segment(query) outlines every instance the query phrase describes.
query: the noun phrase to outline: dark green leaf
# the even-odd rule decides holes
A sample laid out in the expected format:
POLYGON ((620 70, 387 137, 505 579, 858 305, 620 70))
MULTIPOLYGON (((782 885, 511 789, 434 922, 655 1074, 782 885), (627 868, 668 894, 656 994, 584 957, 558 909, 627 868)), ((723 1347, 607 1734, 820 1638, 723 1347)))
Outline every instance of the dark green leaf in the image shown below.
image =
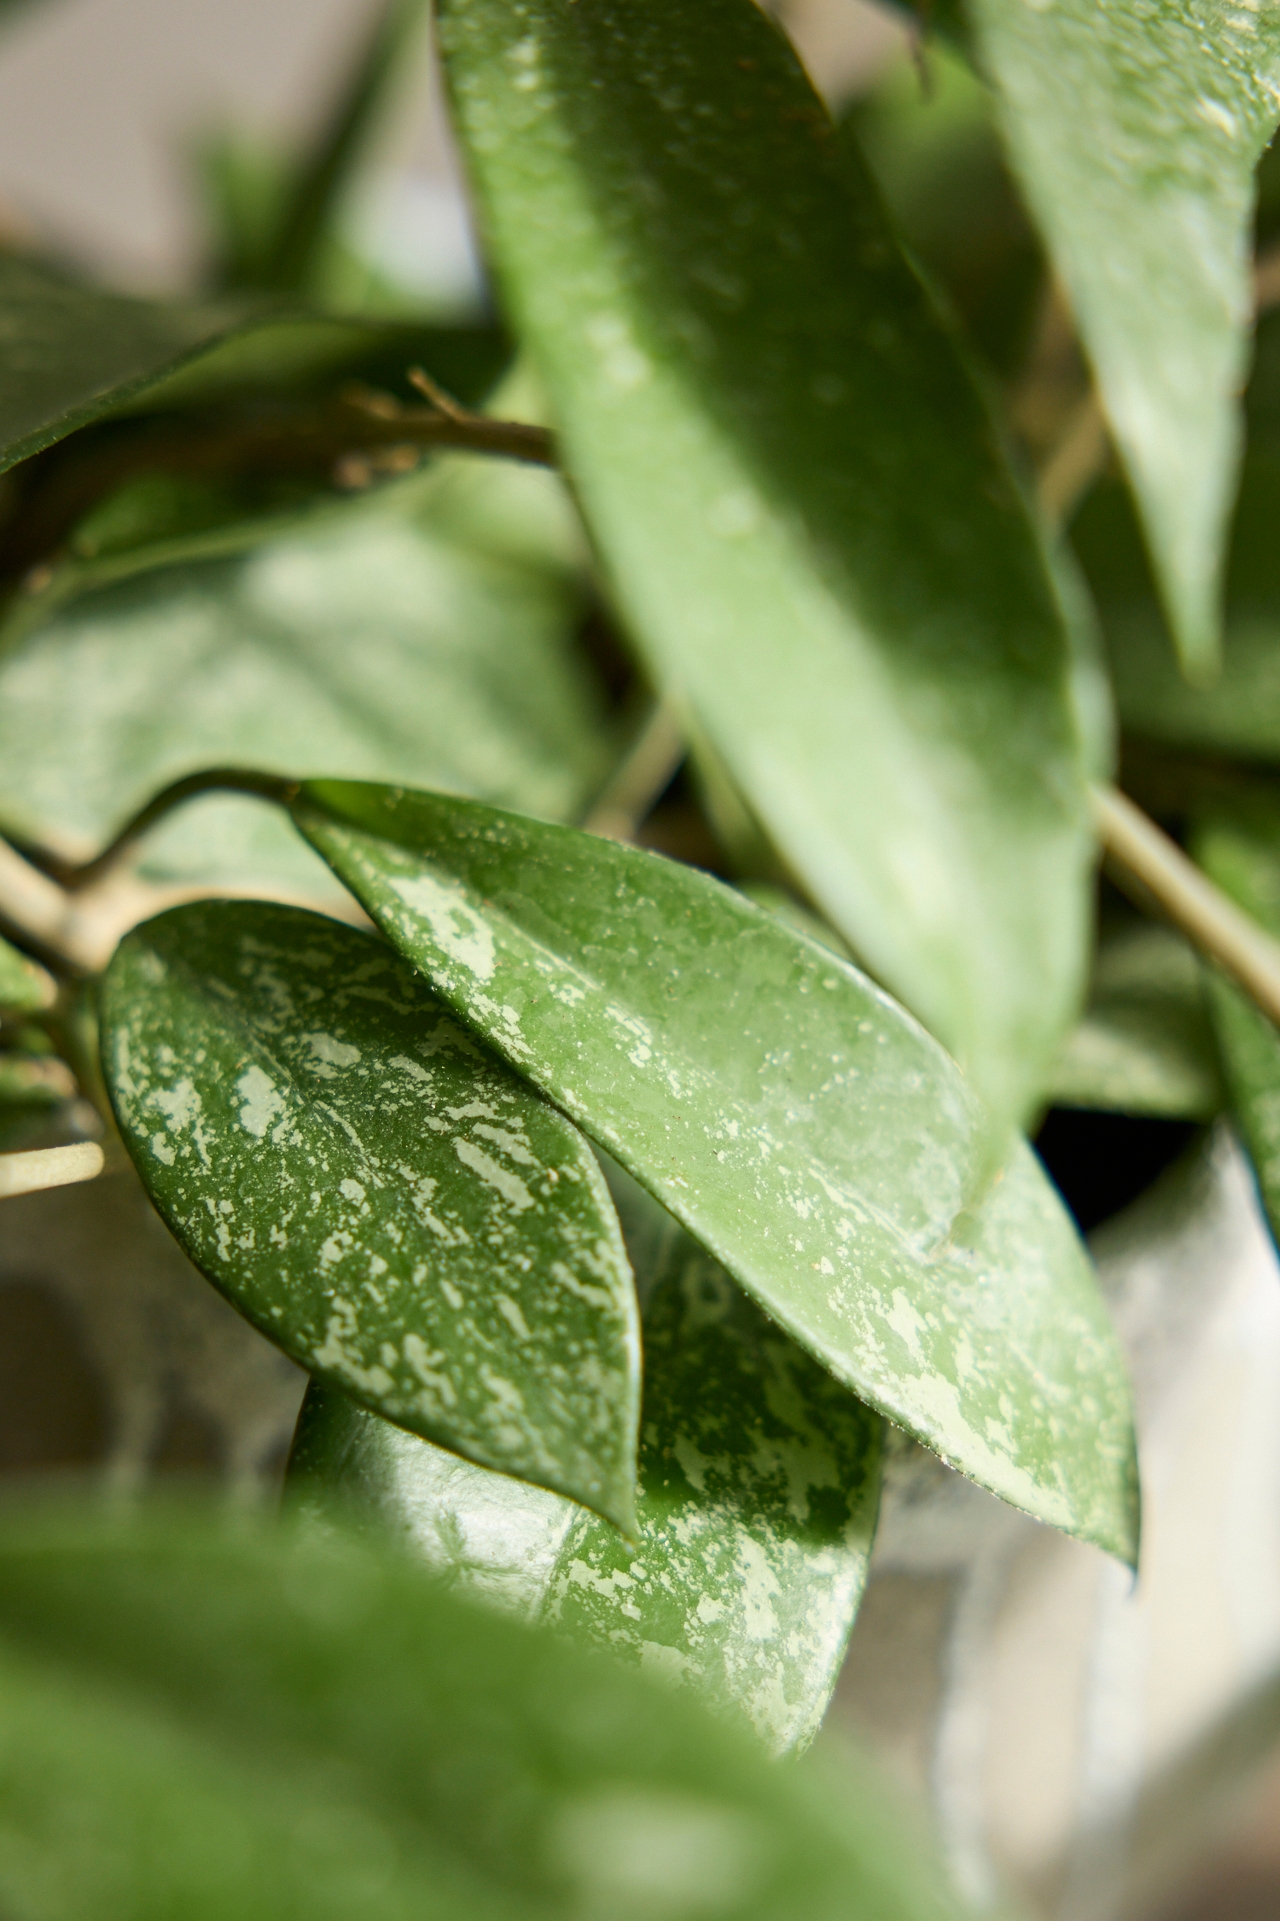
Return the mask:
POLYGON ((902 57, 871 92, 855 101, 842 125, 856 135, 903 237, 964 320, 968 336, 1004 376, 1015 374, 1025 352, 1042 283, 1043 259, 1006 167, 991 93, 966 61, 934 39, 924 52, 924 79, 919 58, 902 57))
POLYGON ((632 1280, 612 1206, 592 1154, 575 1130, 461 1032, 411 969, 371 937, 299 910, 255 904, 209 903, 174 909, 126 937, 102 988, 104 1068, 122 1134, 151 1197, 190 1257, 251 1321, 308 1370, 438 1443, 591 1505, 628 1530, 633 1524, 640 1351, 632 1280))
POLYGON ((1225 1098, 1200 967, 1192 950, 1172 932, 1153 924, 1129 923, 1103 934, 1085 1015, 1070 1036, 1046 1088, 1044 1097, 1053 1104, 1207 1122, 1222 1109, 1225 1098))
MULTIPOLYGON (((1272 1023, 1232 983, 1215 974, 1209 977, 1210 1001, 1234 1113, 1254 1168, 1262 1201, 1276 1239, 1280 1242, 1280 1036, 1272 1023)), ((1280 936, 1280 808, 1273 797, 1263 796, 1227 807, 1221 803, 1201 818, 1192 839, 1192 852, 1212 878, 1273 935, 1280 936)))
POLYGON ((29 1921, 343 1921, 777 1921, 955 1921, 957 1911, 927 1848, 863 1765, 847 1765, 841 1785, 817 1771, 772 1768, 751 1743, 618 1664, 435 1593, 403 1559, 238 1523, 217 1528, 144 1513, 131 1520, 46 1513, 6 1517, 0 1537, 0 1907, 29 1921))
MULTIPOLYGON (((0 814, 11 831, 89 854, 164 783, 205 766, 247 762, 284 772, 321 767, 446 787, 556 818, 576 815, 605 776, 615 746, 599 688, 575 640, 585 603, 571 520, 554 477, 512 464, 457 458, 370 497, 319 510, 284 527, 240 523, 184 537, 162 521, 151 544, 130 545, 148 522, 104 542, 96 555, 70 558, 40 597, 26 599, 0 634, 0 814)), ((329 878, 273 813, 246 799, 218 797, 184 810, 147 845, 148 872, 164 882, 198 880, 323 896, 329 878)))
POLYGON ((306 1505, 372 1519, 402 1535, 456 1591, 471 1592, 693 1687, 721 1711, 744 1716, 775 1753, 805 1746, 815 1733, 834 1685, 863 1588, 878 1502, 880 1421, 827 1375, 735 1289, 726 1274, 629 1182, 619 1206, 640 1290, 651 1289, 644 1317, 645 1376, 636 1546, 629 1546, 606 1524, 554 1496, 469 1466, 314 1384, 307 1395, 292 1458, 292 1475, 306 1505))
POLYGON ((1072 534, 1102 615, 1121 721, 1128 732, 1147 741, 1193 753, 1270 760, 1280 756, 1280 570, 1275 532, 1280 505, 1280 460, 1275 449, 1262 448, 1245 462, 1234 528, 1228 582, 1223 670, 1212 686, 1191 688, 1176 669, 1130 508, 1121 488, 1112 482, 1097 488, 1078 518, 1072 534))
POLYGON ((1156 0, 1156 5, 1099 8, 1094 0, 1028 5, 1025 0, 968 0, 977 59, 996 89, 1012 161, 1073 307, 1113 432, 1136 493, 1171 626, 1188 671, 1211 674, 1218 653, 1220 580, 1240 442, 1238 395, 1246 365, 1251 302, 1248 253, 1254 165, 1280 119, 1280 14, 1254 0, 1156 0))
POLYGON ((56 990, 50 975, 0 937, 0 1010, 14 1014, 36 1013, 45 1010, 52 1004, 56 990))
POLYGON ((1004 1132, 1028 1107, 1083 989, 1089 847, 1063 615, 986 408, 926 294, 900 252, 868 175, 841 142, 781 36, 749 0, 529 0, 446 0, 440 18, 458 119, 513 319, 546 380, 567 463, 623 615, 662 686, 691 713, 794 871, 865 962, 956 1054, 1004 1132))
POLYGON ((1067 1216, 1024 1145, 978 1205, 988 1171, 985 1118, 952 1061, 915 1023, 848 963, 714 880, 648 853, 453 799, 360 783, 309 783, 297 801, 297 823, 383 929, 466 1022, 574 1119, 667 1207, 785 1329, 855 1392, 1013 1504, 1123 1554, 1132 1553, 1136 1524, 1130 1416, 1124 1368, 1089 1265, 1067 1216))
MULTIPOLYGON (((129 412, 186 406, 249 390, 296 390, 393 368, 396 377, 414 360, 424 360, 447 382, 450 347, 465 351, 465 339, 418 326, 329 317, 283 308, 247 313, 244 304, 161 302, 121 296, 79 284, 30 259, 0 254, 0 472, 92 422, 129 412)), ((502 363, 499 345, 488 376, 493 379, 502 363)))

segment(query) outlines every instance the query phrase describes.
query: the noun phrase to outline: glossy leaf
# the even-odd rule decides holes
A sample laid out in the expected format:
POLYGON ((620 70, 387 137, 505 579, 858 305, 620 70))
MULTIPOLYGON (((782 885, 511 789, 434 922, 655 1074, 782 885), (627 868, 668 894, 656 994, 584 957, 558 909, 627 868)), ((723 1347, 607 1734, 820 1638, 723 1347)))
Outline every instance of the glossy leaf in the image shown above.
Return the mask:
POLYGON ((235 1526, 144 1512, 127 1522, 101 1513, 7 1515, 0 1534, 0 1900, 15 1916, 129 1921, 337 1921, 356 1913, 365 1921, 709 1921, 846 1921, 851 1909, 879 1921, 955 1921, 959 1913, 927 1845, 856 1756, 834 1775, 771 1767, 753 1745, 643 1676, 435 1592, 403 1557, 305 1539, 237 1517, 235 1526))
POLYGON ((467 354, 470 342, 418 326, 345 319, 280 308, 247 312, 244 304, 149 301, 110 293, 67 279, 38 261, 0 254, 0 472, 84 426, 125 412, 189 405, 249 389, 277 392, 392 368, 398 377, 414 359, 425 359, 448 378, 435 347, 467 354))
MULTIPOLYGON (((161 527, 139 546, 110 533, 97 515, 96 552, 71 557, 39 597, 27 597, 0 635, 0 812, 8 830, 89 854, 166 782, 205 766, 251 762, 266 769, 325 768, 434 784, 553 817, 576 815, 604 779, 615 747, 601 692, 575 638, 585 604, 571 521, 553 476, 508 464, 457 459, 390 488, 277 525, 249 523, 185 537, 161 527)), ((272 811, 241 798, 205 799, 173 817, 143 850, 149 876, 323 896, 330 879, 272 811)))
MULTIPOLYGON (((1274 1235, 1280 1242, 1280 1032, 1232 983, 1214 973, 1209 980, 1210 1001, 1234 1114, 1255 1172, 1261 1198, 1274 1235)), ((1263 796, 1228 808, 1221 805, 1201 817, 1192 839, 1192 852, 1213 879, 1273 935, 1280 936, 1280 810, 1271 796, 1263 796)))
POLYGON ((1211 675, 1218 653, 1220 578, 1240 444, 1238 396, 1246 366, 1251 303, 1249 252, 1254 166, 1280 119, 1280 18, 1270 6, 1224 0, 1153 0, 1149 5, 1099 8, 1094 1, 969 0, 976 56, 998 95, 1011 160, 1071 301, 1114 435, 1137 495, 1165 605, 1185 666, 1200 677, 1211 675))
POLYGON ((0 1010, 12 1014, 36 1013, 45 1010, 52 1004, 56 991, 53 981, 47 973, 6 941, 0 937, 0 1010))
POLYGON ((446 0, 440 22, 457 117, 513 323, 545 376, 570 473, 625 620, 664 689, 689 711, 793 870, 871 970, 956 1054, 1004 1132, 1028 1106, 1083 988, 1089 851, 1064 618, 986 408, 932 304, 900 252, 867 172, 841 142, 783 39, 750 0, 529 0, 446 0))
POLYGON ((1187 944, 1163 926, 1138 923, 1124 925, 1104 934, 1097 957, 1089 1001, 1084 1016, 1070 1036, 1046 1087, 1045 1098, 1052 1104, 1206 1122, 1219 1112, 1226 1101, 1199 963, 1187 944))
POLYGON ((1076 1233, 1028 1149, 1020 1146, 982 1203, 986 1118, 948 1056, 853 966, 708 876, 644 852, 459 800, 358 783, 304 785, 294 818, 392 941, 419 967, 458 1014, 652 1192, 790 1334, 856 1393, 1013 1504, 1126 1555, 1136 1526, 1127 1383, 1112 1331, 1076 1233))
POLYGON ((817 1730, 838 1673, 864 1585, 878 1502, 880 1421, 827 1375, 734 1288, 725 1272, 635 1188, 618 1202, 638 1283, 649 1296, 644 1318, 645 1377, 636 1545, 628 1545, 605 1523, 551 1494, 472 1467, 362 1410, 343 1395, 311 1385, 290 1462, 296 1492, 308 1507, 375 1521, 403 1537, 456 1592, 475 1594, 692 1687, 720 1711, 745 1717, 773 1752, 803 1748, 817 1730))
POLYGON ((126 937, 108 970, 102 993, 104 1070, 122 1134, 150 1196, 189 1256, 253 1323, 308 1370, 442 1445, 580 1500, 632 1528, 640 1358, 633 1286, 615 1215, 594 1159, 579 1134, 467 1037, 409 967, 368 936, 299 910, 255 904, 209 903, 174 909, 126 937))

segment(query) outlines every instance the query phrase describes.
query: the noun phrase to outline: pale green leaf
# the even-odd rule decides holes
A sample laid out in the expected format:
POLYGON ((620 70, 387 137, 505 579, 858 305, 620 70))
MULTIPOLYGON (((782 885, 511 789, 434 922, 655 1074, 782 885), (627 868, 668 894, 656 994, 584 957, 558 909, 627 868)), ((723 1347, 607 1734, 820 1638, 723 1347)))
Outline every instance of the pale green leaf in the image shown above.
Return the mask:
POLYGON ((956 1921, 959 1912, 927 1844, 867 1767, 851 1755, 841 1773, 775 1768, 747 1741, 664 1689, 593 1652, 571 1648, 435 1591, 403 1558, 252 1523, 118 1510, 86 1516, 47 1511, 5 1516, 0 1540, 0 1907, 29 1921, 345 1921, 796 1921, 956 1921))
POLYGON ((470 351, 469 340, 410 324, 332 317, 281 307, 247 311, 245 304, 150 301, 106 292, 64 277, 40 261, 0 253, 0 472, 84 426, 123 413, 190 405, 249 390, 286 391, 388 370, 401 377, 406 366, 423 359, 447 379, 446 356, 470 351))
POLYGON ((870 969, 954 1051, 1004 1132, 1028 1107, 1083 988, 1089 846, 1063 614, 987 410, 934 307, 900 252, 866 171, 840 140, 782 37, 750 1, 446 0, 440 21, 458 119, 508 310, 548 384, 565 459, 624 619, 663 688, 689 711, 792 868, 870 969))
POLYGON ((0 1010, 13 1014, 35 1013, 45 1010, 52 1004, 56 991, 52 977, 0 936, 0 1010))
POLYGON ((1159 0, 1101 8, 1092 0, 1029 5, 1026 0, 968 0, 976 56, 997 94, 1012 162, 1071 301, 1112 430, 1139 502, 1165 606, 1187 670, 1203 678, 1212 672, 1218 654, 1220 581, 1241 438, 1238 397, 1247 363, 1251 299, 1249 256, 1254 166, 1280 119, 1280 13, 1253 0, 1159 0))
POLYGON ((816 1732, 837 1676, 864 1584, 878 1501, 880 1421, 827 1375, 735 1289, 722 1269, 629 1182, 618 1203, 639 1288, 649 1294, 644 1316, 645 1370, 636 1545, 627 1545, 608 1525, 557 1497, 470 1466, 313 1384, 305 1401, 291 1463, 292 1482, 307 1508, 377 1523, 405 1539, 454 1590, 490 1600, 693 1688, 720 1711, 745 1717, 773 1752, 803 1748, 816 1732))
POLYGON ((1158 925, 1128 922, 1103 933, 1094 969, 1089 999, 1081 1021, 1069 1036, 1044 1092, 1052 1104, 1206 1122, 1221 1110, 1225 1098, 1200 967, 1192 950, 1177 935, 1158 925))
MULTIPOLYGON (((1261 1198, 1274 1235, 1280 1242, 1280 1032, 1230 981, 1214 973, 1209 980, 1210 1001, 1234 1114, 1254 1169, 1261 1198)), ((1280 807, 1273 796, 1257 795, 1207 810, 1198 821, 1191 843, 1193 853, 1212 878, 1274 936, 1280 936, 1280 807)))
MULTIPOLYGON (((608 768, 615 744, 600 690, 575 640, 585 598, 557 481, 530 468, 458 457, 431 473, 281 525, 241 523, 134 547, 105 539, 98 554, 70 558, 40 598, 11 614, 0 660, 0 816, 11 831, 89 855, 163 784, 205 766, 248 763, 285 772, 318 768, 438 785, 553 817, 571 817, 586 805, 608 768)), ((206 799, 174 817, 146 846, 148 875, 323 895, 329 878, 273 813, 246 799, 206 799)))
POLYGON ((1034 1157, 1020 1144, 995 1184, 985 1183, 986 1117, 943 1049, 849 963, 709 877, 655 855, 446 797, 353 783, 310 783, 296 803, 297 823, 386 933, 457 1012, 657 1197, 787 1331, 855 1392, 986 1486, 1050 1523, 1131 1554, 1136 1524, 1129 1400, 1123 1364, 1083 1248, 1034 1157))
POLYGON ((249 1319, 305 1368, 429 1439, 593 1506, 627 1529, 633 1524, 640 1353, 633 1283, 613 1209, 592 1154, 577 1132, 465 1035, 411 969, 370 936, 296 909, 225 901, 176 908, 127 936, 102 986, 103 1067, 122 1134, 150 1196, 189 1256, 249 1319))

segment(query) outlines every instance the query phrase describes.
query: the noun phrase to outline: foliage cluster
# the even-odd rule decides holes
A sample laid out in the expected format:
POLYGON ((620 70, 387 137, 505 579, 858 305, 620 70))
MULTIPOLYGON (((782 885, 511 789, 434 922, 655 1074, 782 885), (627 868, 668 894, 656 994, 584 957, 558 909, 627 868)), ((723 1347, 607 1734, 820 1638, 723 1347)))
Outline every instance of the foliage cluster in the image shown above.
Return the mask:
POLYGON ((313 152, 288 162, 226 144, 207 157, 219 235, 199 298, 161 303, 112 294, 31 252, 0 256, 0 918, 0 1194, 79 1177, 104 1126, 199 1269, 311 1376, 288 1478, 299 1530, 212 1534, 182 1518, 14 1517, 0 1536, 6 1777, 0 1892, 14 1914, 835 1915, 928 1916, 948 1905, 865 1783, 859 1818, 839 1824, 819 1778, 766 1770, 819 1727, 866 1581, 885 1448, 919 1444, 1023 1511, 1137 1564, 1139 1486, 1126 1370, 1079 1233, 1027 1139, 1051 1105, 1201 1124, 1230 1106, 1280 1223, 1280 681, 1272 505, 1280 475, 1277 189, 1260 158, 1280 116, 1280 16, 1253 1, 971 1, 930 21, 919 62, 833 120, 775 25, 746 0, 439 0, 440 45, 494 285, 494 312, 433 319, 361 260, 342 223, 352 172, 421 25, 419 0, 393 0, 313 152), (385 1552, 389 1534, 473 1602, 461 1610, 385 1552), (68 1799, 85 1812, 73 1846, 50 1841, 68 1799), (362 1549, 321 1540, 339 1517, 371 1536, 362 1549))

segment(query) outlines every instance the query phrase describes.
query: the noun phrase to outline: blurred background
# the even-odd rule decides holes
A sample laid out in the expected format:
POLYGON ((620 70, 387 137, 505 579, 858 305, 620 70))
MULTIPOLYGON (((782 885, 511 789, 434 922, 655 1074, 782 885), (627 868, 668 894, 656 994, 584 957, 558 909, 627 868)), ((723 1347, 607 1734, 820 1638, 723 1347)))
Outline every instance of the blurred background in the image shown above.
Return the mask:
MULTIPOLYGON (((1222 1125, 1180 1137, 1100 1202, 1069 1193, 1093 1241, 1132 1361, 1139 1397, 1147 1519, 1141 1580, 1002 1507, 910 1446, 893 1459, 872 1582, 825 1739, 836 1755, 846 1733, 871 1743, 910 1794, 931 1808, 959 1884, 981 1909, 1011 1896, 1046 1921, 1263 1921, 1280 1911, 1280 1274, 1239 1151, 1222 1125)), ((257 156, 290 151, 318 121, 380 7, 362 0, 51 0, 7 14, 0 32, 0 227, 11 242, 35 241, 120 287, 154 293, 191 287, 209 253, 213 198, 257 156)), ((123 1487, 172 1471, 216 1473, 236 1500, 273 1499, 301 1393, 302 1377, 212 1294, 151 1215, 131 1175, 121 1169, 93 1184, 9 1202, 0 1221, 0 1469, 7 1473, 90 1465, 123 1487)), ((474 310, 486 297, 429 47, 425 41, 344 212, 342 242, 398 300, 444 317, 474 310)), ((797 0, 778 9, 815 81, 835 106, 856 101, 868 146, 904 97, 953 115, 966 83, 924 62, 903 24, 860 0, 797 0)), ((954 288, 993 237, 965 229, 963 183, 999 168, 995 133, 968 104, 966 160, 933 220, 954 288)), ((1001 244, 1009 273, 1035 276, 1012 197, 1001 244)), ((928 246, 931 207, 915 207, 913 238, 928 246)), ((901 205, 913 191, 909 168, 898 168, 901 205)))

